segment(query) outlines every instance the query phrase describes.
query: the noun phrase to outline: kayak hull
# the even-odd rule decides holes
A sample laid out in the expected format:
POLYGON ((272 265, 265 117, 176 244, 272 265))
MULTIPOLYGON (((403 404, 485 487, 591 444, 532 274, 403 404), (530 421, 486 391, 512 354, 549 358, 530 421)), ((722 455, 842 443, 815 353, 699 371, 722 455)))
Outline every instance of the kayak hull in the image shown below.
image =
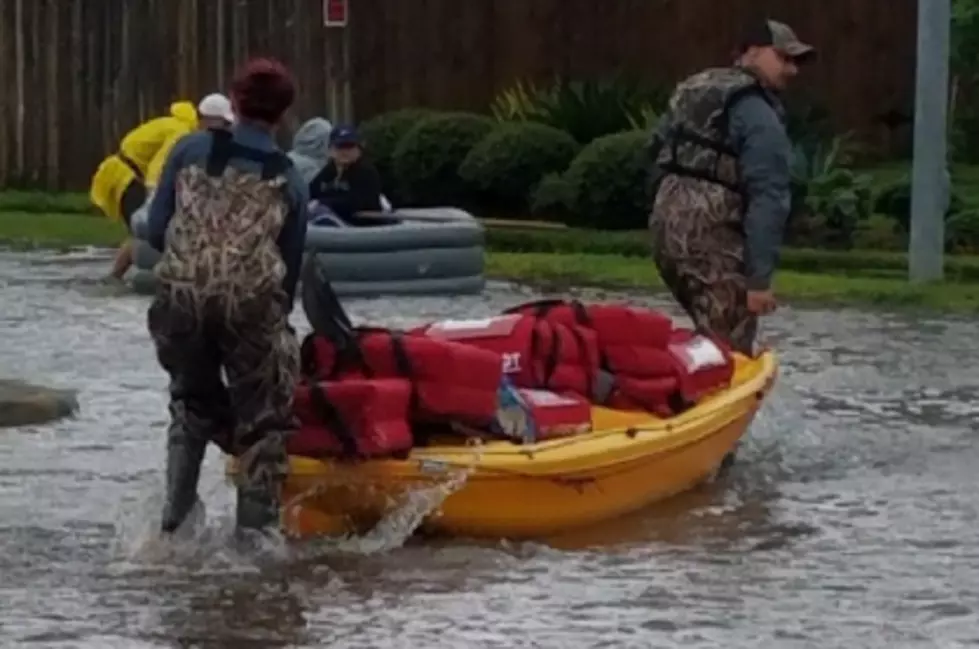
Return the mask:
MULTIPOLYGON (((528 445, 494 442, 476 446, 431 446, 413 450, 405 460, 377 460, 355 464, 291 456, 290 473, 284 487, 283 527, 288 535, 298 538, 364 532, 393 511, 405 516, 424 515, 421 528, 432 533, 455 536, 524 539, 550 536, 620 517, 692 488, 712 478, 746 432, 777 374, 777 361, 770 351, 756 359, 739 358, 732 388, 712 396, 680 416, 665 420, 648 414, 593 408, 593 433, 528 445)), ((227 468, 232 475, 235 469, 233 460, 227 468)))

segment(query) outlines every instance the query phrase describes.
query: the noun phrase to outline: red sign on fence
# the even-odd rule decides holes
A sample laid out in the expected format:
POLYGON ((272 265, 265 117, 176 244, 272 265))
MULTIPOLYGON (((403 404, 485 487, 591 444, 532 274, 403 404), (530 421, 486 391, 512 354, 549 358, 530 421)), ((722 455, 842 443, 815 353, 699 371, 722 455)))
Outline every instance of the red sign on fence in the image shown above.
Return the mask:
POLYGON ((348 0, 323 0, 324 24, 327 27, 346 27, 348 20, 348 0))

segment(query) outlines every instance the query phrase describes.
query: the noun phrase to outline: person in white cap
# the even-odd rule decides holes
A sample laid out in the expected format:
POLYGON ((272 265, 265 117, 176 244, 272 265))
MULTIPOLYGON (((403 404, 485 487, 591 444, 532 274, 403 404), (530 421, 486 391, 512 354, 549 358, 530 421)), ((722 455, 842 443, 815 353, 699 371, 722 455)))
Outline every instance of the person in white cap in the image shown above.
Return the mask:
POLYGON ((228 97, 219 93, 212 93, 203 98, 198 105, 199 122, 201 128, 212 129, 227 129, 235 122, 235 118, 231 103, 228 97))

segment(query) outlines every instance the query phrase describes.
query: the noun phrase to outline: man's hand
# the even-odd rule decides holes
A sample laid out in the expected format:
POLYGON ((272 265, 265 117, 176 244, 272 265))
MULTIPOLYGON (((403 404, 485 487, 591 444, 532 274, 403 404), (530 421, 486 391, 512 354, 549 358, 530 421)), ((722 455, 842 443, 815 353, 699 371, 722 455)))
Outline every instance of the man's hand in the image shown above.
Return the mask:
POLYGON ((777 302, 773 292, 770 290, 759 291, 748 291, 746 296, 747 308, 752 313, 759 316, 771 314, 777 307, 777 302))

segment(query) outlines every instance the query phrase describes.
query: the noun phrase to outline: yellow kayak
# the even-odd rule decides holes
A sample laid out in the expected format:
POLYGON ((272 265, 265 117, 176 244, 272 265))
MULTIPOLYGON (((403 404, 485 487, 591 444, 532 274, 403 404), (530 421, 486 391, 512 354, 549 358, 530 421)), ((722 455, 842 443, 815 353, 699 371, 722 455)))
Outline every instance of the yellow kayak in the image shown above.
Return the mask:
MULTIPOLYGON (((753 359, 736 355, 736 368, 731 387, 707 398, 680 416, 664 419, 645 413, 593 407, 593 432, 526 445, 498 440, 475 445, 460 442, 414 449, 406 459, 373 460, 355 464, 291 456, 290 473, 284 488, 283 528, 287 534, 295 538, 363 532, 414 495, 431 488, 442 505, 423 521, 423 530, 456 536, 522 539, 540 538, 616 518, 692 488, 711 478, 748 428, 777 375, 777 360, 771 351, 753 359)), ((229 475, 236 470, 233 459, 228 466, 229 475)))

